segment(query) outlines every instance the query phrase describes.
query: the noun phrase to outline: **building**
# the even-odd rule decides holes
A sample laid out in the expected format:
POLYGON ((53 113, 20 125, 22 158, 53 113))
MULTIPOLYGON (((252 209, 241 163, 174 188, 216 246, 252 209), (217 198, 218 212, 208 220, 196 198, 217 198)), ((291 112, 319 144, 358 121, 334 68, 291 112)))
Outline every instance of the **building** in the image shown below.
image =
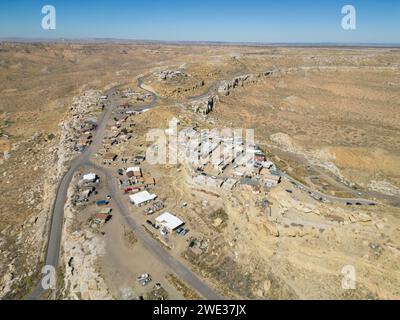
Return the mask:
POLYGON ((278 185, 281 181, 281 177, 276 175, 268 174, 269 175, 265 175, 264 178, 266 187, 273 187, 278 185))
POLYGON ((142 177, 142 172, 140 167, 131 167, 129 168, 128 168, 126 172, 128 177, 128 178, 137 177, 142 177))
POLYGON ((207 177, 206 181, 206 185, 210 187, 219 188, 220 188, 223 182, 223 180, 211 177, 207 177))
POLYGON ((139 207, 148 203, 151 201, 155 200, 157 197, 155 194, 151 194, 147 191, 142 191, 129 197, 131 202, 132 203, 137 206, 139 207))
POLYGON ((115 161, 117 157, 117 155, 113 153, 106 153, 103 157, 104 161, 108 163, 111 163, 115 161))
POLYGON ((246 186, 255 187, 259 186, 259 181, 252 179, 248 178, 244 178, 240 180, 240 184, 246 186))
POLYGON ((255 161, 264 162, 266 159, 265 155, 261 153, 257 153, 254 155, 254 159, 255 161))
POLYGON ((204 158, 205 158, 212 154, 212 153, 219 145, 219 143, 213 142, 213 143, 208 141, 203 144, 202 144, 200 152, 201 152, 201 157, 204 158))
POLYGON ((99 213, 94 216, 94 220, 93 221, 97 224, 101 225, 104 224, 110 220, 112 216, 109 214, 101 213, 99 213))
POLYGON ((95 182, 97 179, 97 175, 94 173, 91 173, 83 175, 82 181, 86 183, 95 182))
POLYGON ((269 169, 274 165, 273 162, 269 161, 264 161, 263 163, 262 161, 262 166, 265 168, 269 169))
POLYGON ((156 226, 157 226, 161 228, 166 228, 170 233, 184 224, 184 222, 177 217, 168 212, 166 212, 156 218, 156 226))
POLYGON ((239 167, 234 170, 233 175, 240 177, 242 177, 248 174, 249 170, 248 168, 244 167, 239 167))
POLYGON ((105 208, 99 211, 101 212, 98 213, 103 214, 110 215, 112 211, 112 209, 110 208, 105 208))
POLYGON ((232 190, 236 185, 237 184, 237 180, 230 178, 226 180, 222 186, 222 188, 228 191, 232 190))
POLYGON ((199 184, 199 185, 206 184, 206 176, 202 175, 198 175, 198 176, 193 177, 193 179, 192 179, 194 183, 199 184))
POLYGON ((156 184, 156 183, 154 178, 152 177, 147 177, 145 178, 144 179, 143 183, 146 187, 153 186, 156 184))

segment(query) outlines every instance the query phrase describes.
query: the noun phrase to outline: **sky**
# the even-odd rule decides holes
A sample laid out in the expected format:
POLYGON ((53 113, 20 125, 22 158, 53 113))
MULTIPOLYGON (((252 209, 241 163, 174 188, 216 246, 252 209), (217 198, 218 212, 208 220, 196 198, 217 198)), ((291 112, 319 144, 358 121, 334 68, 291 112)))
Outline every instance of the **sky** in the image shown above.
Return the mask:
POLYGON ((178 0, 114 0, 110 1, 100 0, 48 0, 44 1, 30 0, 0 0, 0 38, 69 38, 74 39, 101 38, 148 40, 184 41, 262 42, 273 43, 400 43, 400 0, 265 0, 188 0, 184 1, 178 0), (341 22, 343 17, 342 10, 343 5, 353 5, 356 10, 356 30, 343 30, 341 22), (43 5, 53 5, 56 10, 56 30, 46 30, 42 29, 42 20, 45 15, 41 13, 43 5))

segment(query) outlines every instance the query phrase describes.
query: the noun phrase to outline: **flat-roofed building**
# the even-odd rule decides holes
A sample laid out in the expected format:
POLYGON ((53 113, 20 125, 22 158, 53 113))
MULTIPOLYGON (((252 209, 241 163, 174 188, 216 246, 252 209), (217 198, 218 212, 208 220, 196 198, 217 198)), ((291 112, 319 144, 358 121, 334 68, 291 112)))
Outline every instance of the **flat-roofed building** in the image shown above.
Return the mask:
POLYGON ((156 220, 156 226, 162 227, 168 229, 169 232, 173 231, 178 228, 184 224, 184 222, 174 215, 168 212, 166 212, 157 217, 156 220))
POLYGON ((142 176, 142 172, 140 167, 131 167, 126 170, 127 175, 129 178, 136 177, 140 177, 142 176))
POLYGON ((132 203, 137 206, 139 207, 148 203, 151 201, 155 200, 157 197, 155 194, 151 194, 147 191, 144 191, 137 193, 129 197, 131 202, 132 203))

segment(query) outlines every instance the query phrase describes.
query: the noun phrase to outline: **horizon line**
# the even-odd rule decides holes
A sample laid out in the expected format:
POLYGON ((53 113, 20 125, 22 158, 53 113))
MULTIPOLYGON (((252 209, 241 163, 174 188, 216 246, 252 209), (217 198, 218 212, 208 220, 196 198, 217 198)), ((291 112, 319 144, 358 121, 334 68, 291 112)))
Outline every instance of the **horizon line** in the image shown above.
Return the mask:
POLYGON ((341 47, 368 47, 391 48, 400 48, 400 43, 393 42, 322 42, 296 42, 292 41, 284 42, 247 41, 221 41, 199 40, 167 40, 145 39, 130 39, 120 38, 98 37, 87 37, 79 38, 63 37, 51 38, 29 37, 0 37, 1 42, 31 43, 44 42, 71 42, 69 43, 78 42, 87 42, 85 43, 96 42, 100 43, 109 42, 121 43, 128 42, 144 43, 161 44, 195 44, 202 45, 206 44, 213 45, 226 45, 259 46, 318 46, 341 47))

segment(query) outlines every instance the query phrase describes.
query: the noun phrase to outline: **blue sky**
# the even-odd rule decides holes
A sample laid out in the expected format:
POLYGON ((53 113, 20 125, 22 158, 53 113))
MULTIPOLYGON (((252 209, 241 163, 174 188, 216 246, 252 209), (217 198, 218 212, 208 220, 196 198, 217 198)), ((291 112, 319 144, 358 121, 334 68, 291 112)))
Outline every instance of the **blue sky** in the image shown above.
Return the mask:
POLYGON ((290 0, 249 0, 245 1, 225 0, 176 0, 172 1, 164 0, 115 0, 111 1, 99 0, 49 0, 45 1, 29 0, 0 0, 0 37, 49 38, 106 38, 187 41, 268 42, 330 42, 353 43, 400 43, 400 0, 394 0, 290 0), (346 31, 341 28, 341 7, 347 4, 354 5, 357 11, 357 30, 346 31), (57 14, 57 30, 42 30, 41 25, 42 15, 41 8, 48 4, 55 6, 57 14))

